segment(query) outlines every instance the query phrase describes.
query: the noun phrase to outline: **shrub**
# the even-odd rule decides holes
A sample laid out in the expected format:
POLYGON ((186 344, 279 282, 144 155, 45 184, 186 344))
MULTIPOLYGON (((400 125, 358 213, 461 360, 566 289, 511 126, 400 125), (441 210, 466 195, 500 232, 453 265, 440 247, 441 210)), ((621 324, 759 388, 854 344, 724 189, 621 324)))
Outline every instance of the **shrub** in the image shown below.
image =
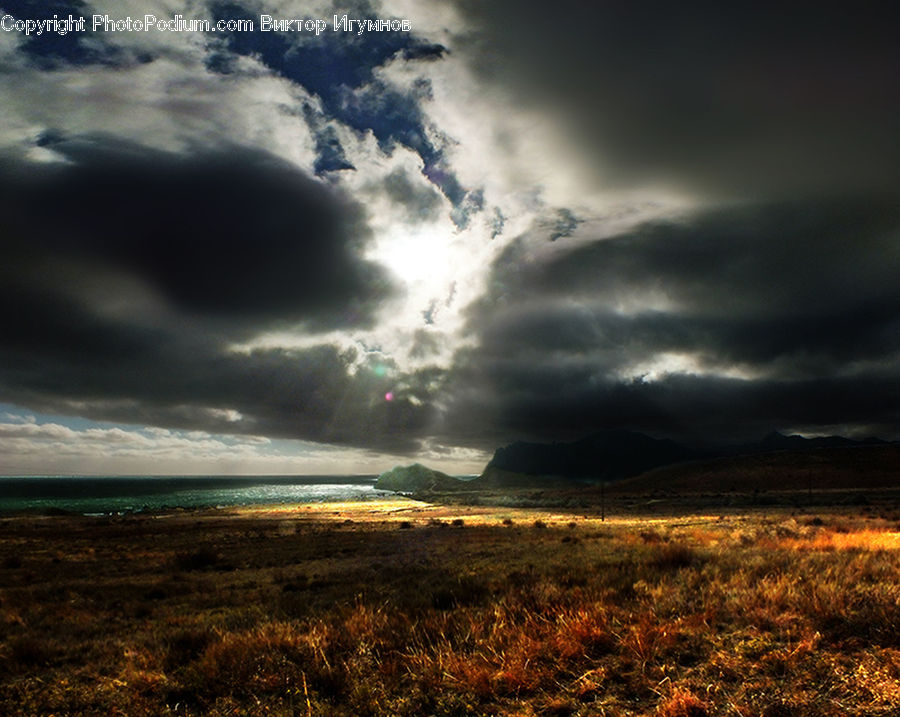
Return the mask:
POLYGON ((185 665, 197 658, 215 639, 215 635, 208 627, 192 627, 176 631, 167 640, 167 651, 165 661, 166 668, 170 670, 177 667, 185 665))
POLYGON ((200 570, 214 566, 219 560, 218 555, 212 550, 208 548, 202 548, 195 551, 186 553, 178 553, 175 557, 175 564, 178 569, 187 571, 200 570))
POLYGON ((695 551, 689 546, 681 543, 668 543, 657 548, 649 561, 650 565, 657 569, 664 570, 676 570, 690 566, 696 559, 695 551))
POLYGON ((434 609, 443 611, 465 606, 473 606, 481 604, 489 593, 487 586, 471 577, 462 576, 451 583, 440 586, 432 592, 431 601, 434 609))
POLYGON ((53 651, 50 645, 35 635, 21 635, 9 641, 8 646, 9 666, 12 672, 25 671, 48 662, 53 657, 53 651))

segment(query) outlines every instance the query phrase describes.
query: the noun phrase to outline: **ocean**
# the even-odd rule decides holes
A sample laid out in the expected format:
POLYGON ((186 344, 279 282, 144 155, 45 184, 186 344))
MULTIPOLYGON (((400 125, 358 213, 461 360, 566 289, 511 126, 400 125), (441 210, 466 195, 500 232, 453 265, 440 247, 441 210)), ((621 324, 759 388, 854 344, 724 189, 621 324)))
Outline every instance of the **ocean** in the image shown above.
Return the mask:
POLYGON ((5 477, 0 477, 0 514, 25 510, 39 512, 59 510, 85 514, 100 514, 154 511, 176 508, 201 508, 205 507, 372 500, 392 493, 373 488, 377 476, 247 476, 239 477, 217 476, 5 477))

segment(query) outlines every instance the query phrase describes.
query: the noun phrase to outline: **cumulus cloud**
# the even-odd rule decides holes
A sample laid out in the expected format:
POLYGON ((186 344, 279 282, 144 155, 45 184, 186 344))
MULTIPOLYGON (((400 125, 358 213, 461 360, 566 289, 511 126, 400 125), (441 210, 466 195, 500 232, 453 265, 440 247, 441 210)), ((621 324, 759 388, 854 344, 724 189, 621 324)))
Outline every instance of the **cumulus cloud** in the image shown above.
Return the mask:
POLYGON ((199 431, 182 431, 157 428, 115 427, 74 428, 51 421, 36 422, 34 415, 10 415, 0 422, 0 456, 5 470, 21 475, 67 473, 87 474, 152 475, 169 472, 188 474, 220 474, 241 475, 263 472, 269 474, 317 474, 341 470, 346 473, 370 473, 379 459, 364 451, 330 448, 308 443, 274 441, 260 436, 228 436, 199 431))

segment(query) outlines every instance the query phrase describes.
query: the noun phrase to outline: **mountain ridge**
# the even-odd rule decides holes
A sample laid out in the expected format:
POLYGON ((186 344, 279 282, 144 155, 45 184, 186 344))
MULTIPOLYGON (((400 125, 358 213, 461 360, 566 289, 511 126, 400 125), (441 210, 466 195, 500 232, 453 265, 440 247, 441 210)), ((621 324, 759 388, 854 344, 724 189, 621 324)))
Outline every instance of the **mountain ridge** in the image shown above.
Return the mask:
POLYGON ((594 433, 572 442, 541 443, 518 441, 498 448, 480 476, 473 481, 470 488, 531 487, 557 484, 617 482, 659 469, 683 463, 746 456, 755 456, 788 451, 801 453, 823 449, 894 444, 877 438, 857 440, 841 436, 806 437, 796 434, 786 434, 773 430, 758 441, 715 448, 693 448, 665 438, 654 438, 645 434, 621 429, 594 433))

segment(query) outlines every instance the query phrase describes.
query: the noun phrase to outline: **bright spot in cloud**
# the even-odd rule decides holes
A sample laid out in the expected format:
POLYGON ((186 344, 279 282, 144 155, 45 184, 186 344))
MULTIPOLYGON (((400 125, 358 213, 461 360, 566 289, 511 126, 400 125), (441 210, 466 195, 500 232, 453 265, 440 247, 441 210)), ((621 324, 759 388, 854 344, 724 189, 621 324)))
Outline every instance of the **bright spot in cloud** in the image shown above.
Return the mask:
POLYGON ((755 376, 739 366, 725 365, 711 365, 701 356, 689 353, 677 352, 660 352, 648 360, 633 365, 620 373, 619 378, 632 381, 636 380, 642 383, 653 383, 664 380, 668 377, 674 375, 707 376, 739 380, 750 380, 755 376))
POLYGON ((403 227, 391 232, 378 241, 373 252, 373 258, 385 266, 408 286, 413 288, 426 284, 432 287, 449 285, 453 275, 454 259, 458 259, 458 248, 452 227, 449 223, 443 224, 433 223, 418 227, 403 227))

